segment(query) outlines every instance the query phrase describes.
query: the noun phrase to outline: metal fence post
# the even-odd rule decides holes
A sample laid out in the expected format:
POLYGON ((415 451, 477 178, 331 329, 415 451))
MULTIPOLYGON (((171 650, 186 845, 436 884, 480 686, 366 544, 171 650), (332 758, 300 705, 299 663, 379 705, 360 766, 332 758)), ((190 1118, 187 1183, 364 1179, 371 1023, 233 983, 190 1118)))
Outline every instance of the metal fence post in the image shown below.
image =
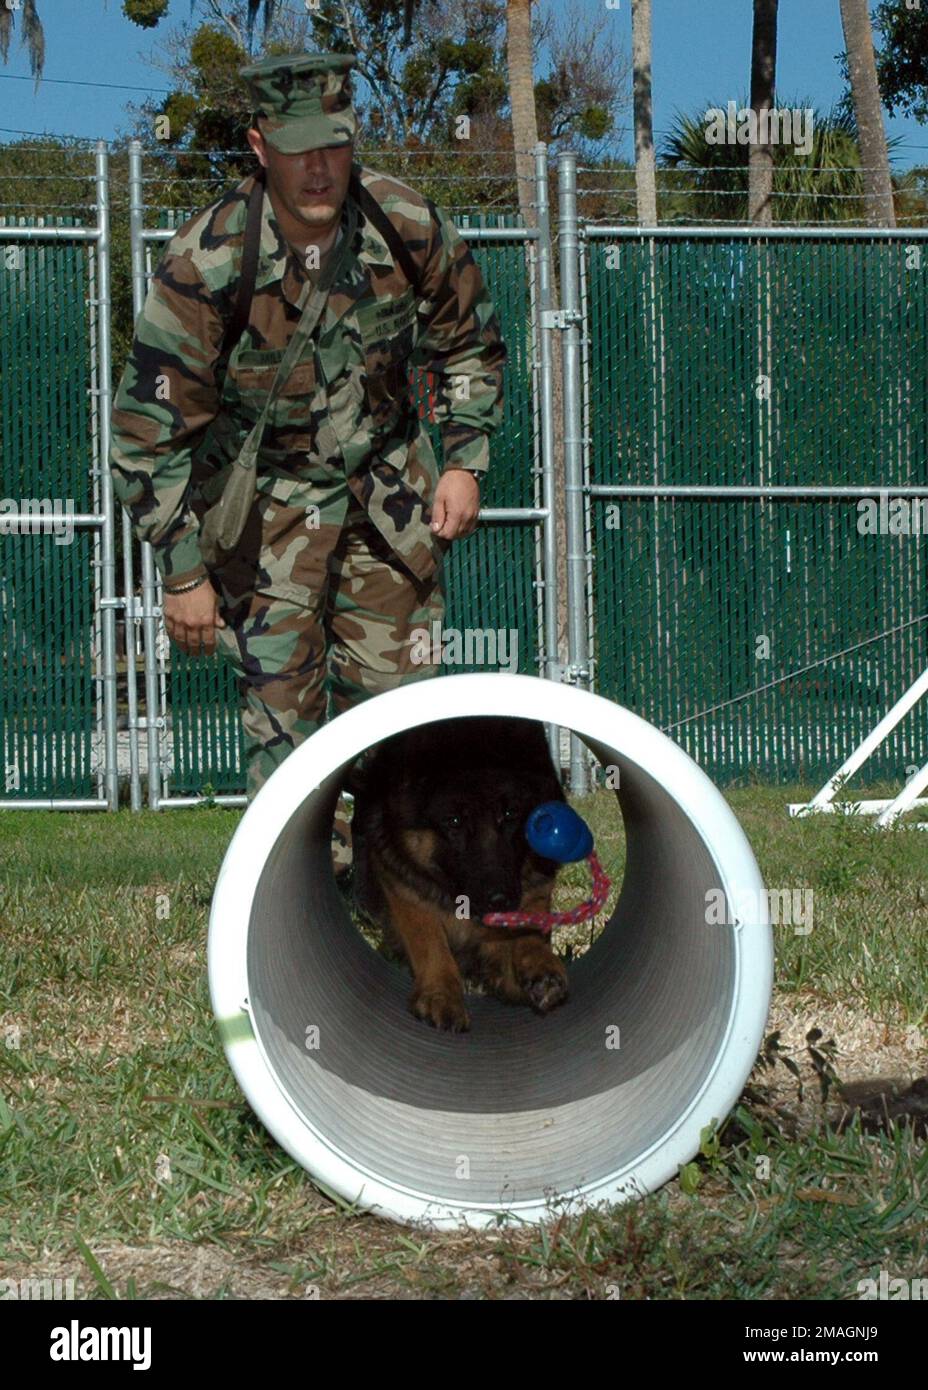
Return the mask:
MULTIPOLYGON (((579 282, 579 248, 577 202, 577 161, 575 152, 565 150, 558 159, 559 216, 559 239, 563 336, 563 390, 567 551, 568 668, 564 678, 584 689, 589 689, 590 675, 588 655, 586 606, 582 437, 579 282)), ((577 737, 571 733, 570 786, 574 794, 585 795, 590 789, 588 753, 577 737)))
POLYGON ((103 515, 101 569, 103 656, 104 735, 104 773, 107 808, 112 811, 118 810, 117 697, 116 649, 114 498, 110 468, 111 354, 110 229, 108 167, 108 147, 104 140, 96 143, 95 173, 98 226, 98 262, 99 272, 97 289, 99 370, 98 391, 99 421, 99 459, 100 493, 103 515))
MULTIPOLYGON (((550 334, 558 329, 553 320, 554 295, 548 183, 547 145, 540 141, 535 148, 536 209, 540 234, 538 251, 539 367, 539 398, 541 426, 542 502, 546 514, 542 530, 542 599, 544 658, 544 672, 547 679, 557 680, 559 676, 558 649, 558 613, 555 458, 554 381, 550 334)), ((559 731, 552 726, 548 732, 551 753, 556 765, 559 761, 559 731)))
MULTIPOLYGON (((159 630, 156 575, 151 545, 144 542, 141 546, 141 608, 143 631, 145 682, 145 718, 137 723, 147 731, 148 800, 151 809, 158 809, 161 793, 160 701, 157 661, 157 644, 159 630)), ((143 308, 147 294, 143 244, 144 200, 142 176, 142 144, 134 139, 129 146, 129 180, 132 290, 134 317, 136 321, 143 308)))
MULTIPOLYGON (((123 552, 123 585, 125 598, 124 611, 125 620, 128 721, 130 808, 134 811, 141 810, 142 800, 138 734, 140 725, 138 707, 136 648, 140 624, 139 606, 136 601, 133 555, 133 538, 129 516, 124 508, 120 508, 121 513, 123 552)), ((136 237, 134 221, 135 211, 132 195, 132 177, 133 147, 140 142, 132 141, 129 150, 130 216, 130 255, 134 255, 136 237)))

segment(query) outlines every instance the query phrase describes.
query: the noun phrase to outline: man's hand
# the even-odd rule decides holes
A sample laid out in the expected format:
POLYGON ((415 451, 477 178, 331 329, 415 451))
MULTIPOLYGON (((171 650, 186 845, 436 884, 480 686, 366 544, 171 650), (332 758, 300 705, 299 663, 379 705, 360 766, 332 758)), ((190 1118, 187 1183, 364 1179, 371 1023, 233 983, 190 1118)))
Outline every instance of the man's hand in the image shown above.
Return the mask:
POLYGON ((480 504, 480 486, 472 474, 462 469, 452 469, 442 474, 438 482, 434 499, 430 529, 438 536, 449 541, 467 536, 476 528, 480 504))
POLYGON ((216 648, 215 628, 227 626, 220 614, 218 596, 209 579, 205 578, 203 582, 195 588, 178 595, 163 594, 163 616, 168 635, 180 649, 194 656, 200 655, 201 647, 206 655, 213 655, 216 648))

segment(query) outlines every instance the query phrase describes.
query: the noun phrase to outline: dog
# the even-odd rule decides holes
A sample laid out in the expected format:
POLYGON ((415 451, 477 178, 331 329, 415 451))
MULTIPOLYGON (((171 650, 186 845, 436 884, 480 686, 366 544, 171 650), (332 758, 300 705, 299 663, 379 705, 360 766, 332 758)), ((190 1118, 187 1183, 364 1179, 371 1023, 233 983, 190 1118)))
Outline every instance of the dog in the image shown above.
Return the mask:
POLYGON ((568 998, 567 971, 537 928, 485 927, 483 914, 501 911, 549 911, 559 864, 532 851, 523 832, 529 812, 541 802, 565 799, 540 722, 520 718, 474 717, 430 723, 381 742, 355 770, 347 783, 355 798, 351 829, 353 862, 352 889, 356 912, 381 930, 386 944, 410 966, 414 983, 408 1006, 416 1018, 444 1031, 463 1032, 471 1026, 464 999, 463 979, 476 980, 499 999, 546 1014, 568 998))

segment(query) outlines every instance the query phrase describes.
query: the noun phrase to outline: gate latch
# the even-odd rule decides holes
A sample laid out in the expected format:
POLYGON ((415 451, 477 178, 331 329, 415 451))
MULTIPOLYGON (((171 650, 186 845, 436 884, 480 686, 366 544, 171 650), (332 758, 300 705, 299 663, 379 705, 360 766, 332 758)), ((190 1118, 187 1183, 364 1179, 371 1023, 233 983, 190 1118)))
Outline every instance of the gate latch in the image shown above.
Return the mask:
POLYGON ((558 310, 542 310, 540 317, 542 329, 559 329, 563 330, 569 327, 582 322, 582 316, 579 310, 556 309, 558 310))
POLYGON ((576 663, 551 663, 552 678, 563 683, 583 685, 589 684, 592 674, 589 666, 576 663))

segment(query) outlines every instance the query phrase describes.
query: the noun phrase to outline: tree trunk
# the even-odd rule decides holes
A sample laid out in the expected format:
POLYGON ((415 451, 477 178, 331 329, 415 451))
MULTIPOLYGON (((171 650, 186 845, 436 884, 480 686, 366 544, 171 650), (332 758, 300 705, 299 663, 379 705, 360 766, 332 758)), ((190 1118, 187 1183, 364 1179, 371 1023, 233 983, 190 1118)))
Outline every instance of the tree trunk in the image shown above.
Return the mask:
POLYGON ((632 0, 633 97, 635 142, 637 217, 640 226, 655 226, 657 222, 655 163, 653 132, 651 78, 652 48, 651 0, 632 0))
POLYGON ((895 227, 895 219, 888 156, 867 0, 839 0, 847 55, 852 96, 857 126, 868 218, 872 226, 895 227))
POLYGON ((534 99, 533 57, 531 27, 531 0, 507 0, 507 60, 519 206, 526 227, 537 227, 537 219, 534 203, 534 148, 538 141, 537 123, 534 99))
POLYGON ((758 116, 758 140, 749 146, 749 220, 757 225, 770 226, 773 221, 773 153, 769 138, 760 139, 760 131, 769 137, 769 131, 761 123, 761 113, 772 109, 775 97, 778 0, 754 0, 751 72, 751 106, 758 116))

